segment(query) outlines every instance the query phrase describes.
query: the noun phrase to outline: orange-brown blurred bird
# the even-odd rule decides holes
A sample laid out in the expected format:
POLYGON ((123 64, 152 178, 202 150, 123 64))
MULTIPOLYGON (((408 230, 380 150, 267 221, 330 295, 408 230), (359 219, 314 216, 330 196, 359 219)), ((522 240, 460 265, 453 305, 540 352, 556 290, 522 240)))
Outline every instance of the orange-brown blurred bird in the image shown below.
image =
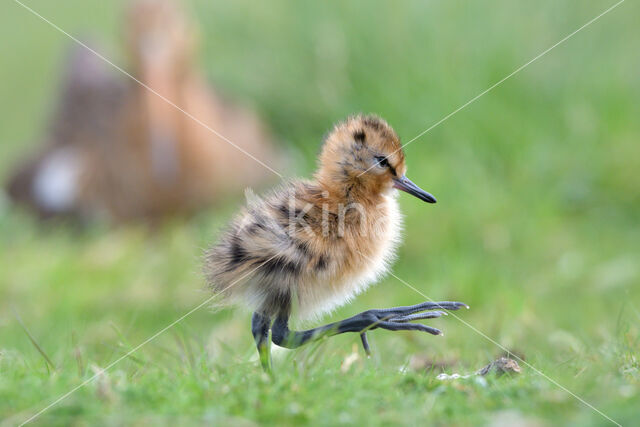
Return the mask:
POLYGON ((209 285, 226 300, 248 306, 253 310, 252 330, 264 369, 270 370, 269 331, 274 344, 294 348, 320 337, 348 332, 360 332, 365 350, 370 352, 365 331, 378 328, 390 330, 418 330, 438 335, 440 330, 412 321, 442 316, 442 311, 424 312, 433 309, 455 310, 466 305, 458 302, 425 302, 414 306, 369 310, 345 320, 305 331, 290 331, 288 324, 294 305, 300 317, 311 317, 329 311, 350 300, 386 271, 400 238, 401 220, 394 189, 405 191, 426 202, 435 203, 434 197, 411 182, 406 176, 405 158, 398 136, 386 122, 376 116, 355 116, 336 126, 325 140, 314 181, 289 181, 262 199, 249 194, 247 205, 216 245, 206 252, 205 265, 209 285))
POLYGON ((267 164, 278 165, 278 160, 271 137, 253 113, 224 101, 214 93, 201 76, 195 58, 197 36, 193 26, 172 0, 141 0, 133 3, 127 13, 125 39, 132 75, 152 89, 154 93, 133 80, 118 76, 107 64, 85 48, 75 50, 67 66, 62 92, 48 132, 44 137, 44 144, 31 160, 19 168, 10 180, 9 193, 13 199, 28 204, 43 215, 71 215, 87 218, 101 217, 115 222, 160 217, 175 213, 190 212, 251 185, 257 186, 271 177, 271 172, 256 165, 242 150, 267 164), (213 134, 202 123, 224 136, 237 147, 213 134), (157 95, 161 95, 180 108, 176 108, 157 95), (199 123, 179 109, 198 119, 199 123))

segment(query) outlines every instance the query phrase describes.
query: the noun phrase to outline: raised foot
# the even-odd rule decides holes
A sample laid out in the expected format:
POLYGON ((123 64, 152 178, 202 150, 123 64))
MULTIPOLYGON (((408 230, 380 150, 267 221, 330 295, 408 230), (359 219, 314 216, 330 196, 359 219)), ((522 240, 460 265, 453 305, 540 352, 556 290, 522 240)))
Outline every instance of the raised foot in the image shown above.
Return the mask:
POLYGON ((435 335, 443 335, 441 330, 419 323, 408 323, 413 321, 440 317, 447 314, 444 310, 457 310, 461 308, 470 308, 467 304, 459 302, 443 301, 445 302, 424 302, 416 305, 383 309, 374 309, 361 313, 370 323, 368 327, 360 333, 364 349, 368 356, 371 354, 366 332, 378 328, 394 331, 405 330, 414 330, 423 331, 435 335))

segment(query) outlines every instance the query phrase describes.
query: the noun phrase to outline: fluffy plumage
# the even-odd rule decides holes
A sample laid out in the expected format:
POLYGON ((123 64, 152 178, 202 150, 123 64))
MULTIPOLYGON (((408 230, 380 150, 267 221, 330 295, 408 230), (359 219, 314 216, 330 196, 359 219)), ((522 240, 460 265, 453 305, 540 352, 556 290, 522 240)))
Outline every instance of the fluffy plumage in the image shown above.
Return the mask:
POLYGON ((375 116, 355 116, 335 126, 326 139, 314 179, 287 182, 261 199, 248 192, 247 204, 231 224, 218 243, 206 252, 205 267, 209 286, 229 302, 238 303, 270 317, 289 309, 289 300, 298 305, 298 317, 307 318, 319 315, 347 302, 381 275, 392 260, 400 237, 401 219, 392 180, 403 176, 406 170, 404 156, 398 136, 385 121, 375 116))

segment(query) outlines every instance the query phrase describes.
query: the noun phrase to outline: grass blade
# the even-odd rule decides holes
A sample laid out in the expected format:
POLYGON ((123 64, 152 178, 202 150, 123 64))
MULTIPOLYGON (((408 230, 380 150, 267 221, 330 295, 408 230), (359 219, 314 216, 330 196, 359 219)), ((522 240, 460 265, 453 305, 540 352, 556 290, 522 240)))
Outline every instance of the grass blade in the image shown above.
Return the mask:
POLYGON ((12 307, 12 310, 17 321, 33 345, 41 355, 45 359, 47 366, 54 370, 56 369, 52 361, 45 352, 32 335, 22 320, 15 308, 16 307, 12 307))

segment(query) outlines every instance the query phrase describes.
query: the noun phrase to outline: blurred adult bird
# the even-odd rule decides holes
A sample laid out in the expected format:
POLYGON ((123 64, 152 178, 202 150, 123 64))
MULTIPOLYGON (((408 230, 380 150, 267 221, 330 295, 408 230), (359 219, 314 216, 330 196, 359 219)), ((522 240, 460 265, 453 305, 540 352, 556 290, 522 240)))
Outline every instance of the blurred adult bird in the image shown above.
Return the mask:
POLYGON ((124 29, 125 49, 128 55, 131 74, 146 86, 120 76, 92 52, 83 47, 76 48, 66 63, 61 94, 42 145, 31 159, 19 166, 9 180, 8 191, 13 199, 28 205, 44 216, 64 215, 88 219, 103 218, 115 222, 162 217, 177 213, 189 213, 238 191, 248 185, 258 185, 272 177, 270 171, 256 166, 246 153, 269 164, 277 165, 279 160, 271 136, 254 113, 224 100, 211 89, 202 76, 196 60, 197 32, 176 2, 169 0, 139 0, 132 3, 127 11, 124 29), (210 128, 227 138, 233 145, 212 133, 210 128))
POLYGON ((294 348, 321 337, 350 332, 360 333, 365 351, 369 353, 366 331, 379 328, 390 330, 417 330, 437 335, 442 333, 438 329, 410 321, 438 317, 445 314, 442 310, 456 310, 467 305, 459 302, 426 302, 412 306, 369 310, 342 321, 303 331, 289 330, 289 319, 295 307, 297 316, 305 318, 321 315, 349 301, 385 272, 393 258, 400 239, 401 219, 394 189, 402 190, 428 203, 435 203, 436 199, 406 178, 405 158, 398 136, 383 119, 369 115, 358 115, 335 126, 326 139, 319 160, 319 167, 313 180, 288 181, 262 199, 249 193, 247 205, 232 223, 219 242, 208 250, 205 257, 206 275, 211 288, 227 301, 250 307, 254 312, 252 319, 252 331, 264 370, 271 370, 270 339, 279 346, 294 348))

